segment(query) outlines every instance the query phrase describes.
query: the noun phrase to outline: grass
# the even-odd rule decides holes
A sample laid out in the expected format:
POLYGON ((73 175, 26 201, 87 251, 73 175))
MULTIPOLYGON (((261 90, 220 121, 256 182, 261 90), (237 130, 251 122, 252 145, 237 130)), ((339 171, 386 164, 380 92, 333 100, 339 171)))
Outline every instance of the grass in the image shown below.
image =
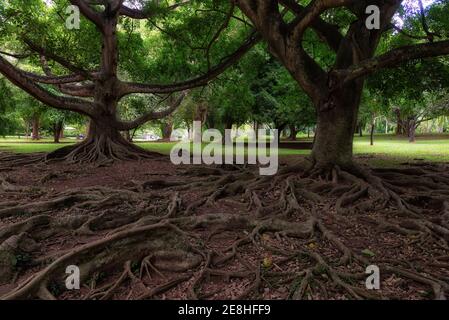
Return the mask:
MULTIPOLYGON (((369 161, 377 165, 381 165, 421 159, 426 161, 441 162, 449 162, 449 135, 418 136, 416 143, 409 143, 406 138, 398 137, 391 135, 376 135, 374 141, 374 146, 370 146, 369 141, 369 137, 355 137, 354 142, 354 151, 356 155, 361 155, 373 158, 369 161)), ((74 143, 74 140, 66 139, 61 140, 64 144, 53 144, 50 139, 44 139, 37 142, 26 139, 8 138, 0 138, 0 150, 22 153, 41 152, 49 152, 61 147, 68 143, 74 143)), ((168 154, 175 144, 174 142, 146 142, 137 144, 148 150, 168 154)), ((294 155, 302 155, 309 154, 310 150, 279 149, 279 156, 294 155)))
POLYGON ((74 139, 61 139, 61 144, 54 144, 52 138, 46 138, 35 141, 25 138, 8 137, 6 138, 0 138, 0 151, 7 151, 19 153, 51 152, 68 144, 76 143, 74 139))
POLYGON ((436 162, 449 162, 449 135, 418 136, 416 143, 410 143, 407 138, 390 135, 379 135, 374 138, 374 147, 369 144, 369 137, 356 137, 354 143, 354 153, 360 155, 370 155, 376 157, 371 161, 374 164, 382 165, 383 162, 396 163, 416 160, 421 159, 425 161, 436 162))

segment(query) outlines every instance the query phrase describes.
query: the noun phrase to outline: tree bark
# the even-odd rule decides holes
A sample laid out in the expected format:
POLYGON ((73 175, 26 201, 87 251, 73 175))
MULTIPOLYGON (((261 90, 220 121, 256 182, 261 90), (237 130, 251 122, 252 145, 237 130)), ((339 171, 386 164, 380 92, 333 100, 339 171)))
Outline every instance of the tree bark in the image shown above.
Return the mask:
POLYGON ((32 119, 32 140, 39 140, 40 138, 39 134, 39 130, 40 122, 39 115, 34 115, 32 119))
POLYGON ((97 119, 90 119, 87 137, 80 143, 61 148, 47 155, 47 159, 66 160, 73 163, 109 163, 115 160, 136 160, 153 156, 156 154, 147 151, 131 143, 122 135, 120 130, 114 125, 115 121, 115 115, 108 114, 104 114, 97 119))
POLYGON ((53 125, 53 129, 54 143, 60 143, 61 134, 63 133, 63 123, 62 121, 58 121, 53 125))
POLYGON ((278 136, 278 141, 282 140, 281 139, 281 135, 284 129, 286 128, 287 124, 283 123, 284 124, 276 124, 275 122, 275 128, 279 131, 277 132, 278 136))
POLYGON ((408 121, 403 120, 402 117, 401 112, 399 108, 396 108, 394 111, 396 115, 396 120, 397 124, 396 129, 396 135, 407 135, 407 137, 409 133, 408 126, 408 121))
POLYGON ((162 136, 163 140, 169 140, 173 131, 173 122, 169 120, 166 121, 161 124, 161 128, 162 136))
POLYGON ((415 136, 416 128, 415 120, 413 119, 412 118, 409 122, 409 141, 410 143, 414 143, 416 140, 415 136))
POLYGON ((25 137, 28 139, 30 136, 30 123, 27 119, 27 121, 25 121, 25 137))
POLYGON ((332 168, 336 165, 345 168, 353 166, 352 158, 353 154, 353 137, 355 130, 360 100, 363 88, 363 81, 354 81, 350 86, 343 87, 340 92, 334 94, 323 101, 327 104, 332 100, 332 107, 323 110, 322 106, 316 106, 318 111, 316 135, 312 152, 312 157, 315 167, 326 169, 332 168))
POLYGON ((295 126, 290 126, 290 137, 289 137, 291 141, 296 141, 297 131, 295 126))

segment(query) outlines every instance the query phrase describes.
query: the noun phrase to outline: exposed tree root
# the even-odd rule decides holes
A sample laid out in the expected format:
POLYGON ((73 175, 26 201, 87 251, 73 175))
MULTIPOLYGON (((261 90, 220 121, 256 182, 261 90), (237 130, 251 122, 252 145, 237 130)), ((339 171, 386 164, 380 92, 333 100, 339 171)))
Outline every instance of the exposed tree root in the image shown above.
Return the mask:
MULTIPOLYGON (((302 166, 282 168, 276 177, 260 177, 249 168, 233 169, 208 167, 209 176, 205 179, 194 170, 185 172, 181 179, 135 181, 122 188, 93 187, 57 192, 42 187, 34 193, 26 193, 26 188, 5 177, 0 179, 0 193, 5 200, 0 202, 0 286, 18 280, 19 284, 1 298, 6 299, 38 298, 43 299, 151 299, 174 295, 192 299, 223 298, 250 299, 266 297, 271 292, 277 292, 278 298, 303 299, 368 299, 405 298, 415 288, 428 298, 445 299, 449 288, 449 174, 446 166, 427 166, 415 170, 403 169, 331 168, 308 171, 302 166), (70 264, 80 267, 83 288, 77 292, 64 289, 65 270, 70 264), (365 289, 365 268, 372 263, 380 268, 384 289, 375 291, 365 289), (398 256, 393 246, 375 247, 388 235, 398 247, 418 252, 415 260, 398 256), (366 231, 373 236, 368 243, 359 244, 357 239, 366 239, 366 231), (198 194, 194 201, 190 199, 192 190, 198 194), (17 199, 17 192, 27 196, 17 199)), ((86 158, 72 157, 77 147, 64 154, 73 160, 99 160, 84 146, 86 158)))
POLYGON ((0 152, 0 172, 6 172, 11 171, 13 167, 28 166, 32 166, 54 162, 63 161, 68 164, 92 164, 98 166, 104 166, 109 165, 116 161, 152 159, 164 158, 164 156, 158 153, 149 151, 127 141, 120 136, 113 139, 103 136, 92 138, 88 138, 81 142, 74 145, 69 145, 58 149, 49 153, 21 154, 16 154, 4 152, 0 152))
POLYGON ((106 165, 115 161, 148 159, 157 157, 161 157, 161 155, 156 153, 147 151, 131 143, 120 137, 114 140, 104 136, 93 138, 89 138, 78 144, 64 147, 50 153, 45 156, 45 161, 65 161, 68 163, 94 163, 98 165, 106 165))

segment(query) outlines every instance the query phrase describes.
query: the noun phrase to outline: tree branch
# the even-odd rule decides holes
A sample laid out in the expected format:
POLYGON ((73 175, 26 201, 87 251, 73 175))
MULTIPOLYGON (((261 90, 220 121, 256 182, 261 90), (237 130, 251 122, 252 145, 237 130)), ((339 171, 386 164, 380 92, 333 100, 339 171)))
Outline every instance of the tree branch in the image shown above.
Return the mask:
POLYGON ((242 46, 216 66, 212 68, 205 74, 196 78, 182 82, 164 85, 123 82, 121 87, 120 97, 134 93, 142 93, 163 94, 181 91, 205 85, 222 73, 236 62, 260 41, 260 38, 257 34, 253 33, 242 46))
POLYGON ((339 79, 339 83, 343 84, 360 77, 362 77, 374 72, 382 68, 386 68, 396 66, 403 62, 414 59, 433 57, 449 54, 449 40, 444 41, 406 46, 394 49, 386 53, 379 56, 361 61, 359 64, 354 65, 347 69, 343 70, 334 70, 331 74, 339 79))
POLYGON ((31 54, 30 53, 22 54, 11 53, 3 51, 0 51, 0 54, 14 58, 20 60, 20 59, 24 59, 28 58, 31 54))
POLYGON ((1 73, 14 84, 41 102, 57 109, 74 111, 83 114, 90 116, 94 115, 93 108, 93 104, 87 101, 78 99, 58 96, 49 92, 29 79, 21 70, 15 67, 0 55, 0 73, 1 73))
POLYGON ((175 102, 170 105, 167 109, 160 111, 151 111, 147 113, 132 121, 127 122, 123 121, 118 122, 117 125, 118 129, 122 131, 131 130, 140 126, 151 120, 161 119, 166 117, 173 113, 181 104, 188 93, 184 90, 175 102))
MULTIPOLYGON (((94 84, 91 83, 86 85, 74 84, 55 84, 61 93, 67 94, 72 96, 85 97, 93 97, 95 88, 94 84)), ((40 59, 43 71, 49 77, 54 77, 54 76, 49 66, 45 56, 41 55, 40 59)), ((81 75, 77 77, 82 77, 81 75)))
POLYGON ((23 75, 25 76, 29 79, 35 82, 46 84, 58 85, 79 82, 85 80, 86 80, 83 76, 76 74, 61 76, 57 76, 53 75, 51 76, 47 76, 39 75, 34 73, 23 71, 23 75))
POLYGON ((91 79, 94 78, 94 73, 90 72, 87 71, 75 65, 63 58, 34 43, 30 40, 25 38, 24 41, 31 50, 39 54, 44 56, 48 59, 50 59, 58 63, 62 66, 71 71, 77 74, 81 75, 87 79, 91 79))
POLYGON ((298 42, 302 40, 303 35, 306 29, 312 25, 323 12, 329 9, 334 8, 345 6, 349 5, 355 2, 355 0, 314 0, 305 7, 291 24, 293 28, 293 33, 292 37, 294 41, 298 42))
POLYGON ((102 30, 103 24, 103 19, 101 15, 92 8, 83 0, 70 0, 70 3, 79 7, 80 11, 82 14, 84 16, 98 27, 99 30, 102 30))
MULTIPOLYGON (((338 28, 339 27, 329 23, 318 17, 311 23, 311 27, 318 35, 334 52, 338 51, 340 45, 343 37, 338 28)), ((297 15, 303 14, 304 7, 300 5, 293 0, 280 0, 279 2, 286 7, 291 11, 297 15)))

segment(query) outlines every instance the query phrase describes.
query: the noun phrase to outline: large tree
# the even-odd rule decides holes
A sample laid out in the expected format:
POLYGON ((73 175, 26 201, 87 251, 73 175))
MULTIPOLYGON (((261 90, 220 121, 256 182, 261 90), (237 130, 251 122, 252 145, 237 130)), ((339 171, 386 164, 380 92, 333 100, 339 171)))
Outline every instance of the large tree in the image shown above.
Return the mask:
MULTIPOLYGON (((127 46, 119 40, 131 20, 149 19, 159 14, 177 10, 187 3, 176 1, 170 1, 168 6, 158 5, 151 1, 140 1, 126 2, 122 0, 64 0, 54 1, 55 9, 49 8, 48 2, 35 0, 26 3, 8 4, 0 9, 0 16, 6 32, 16 32, 18 36, 9 38, 9 44, 14 43, 16 48, 25 43, 27 54, 18 54, 9 50, 0 50, 0 72, 14 84, 48 106, 62 110, 69 110, 91 118, 88 137, 80 144, 63 148, 48 156, 48 158, 62 158, 74 161, 92 161, 144 157, 148 155, 145 151, 130 143, 123 138, 119 131, 129 131, 150 120, 163 118, 171 113, 181 102, 187 89, 204 85, 228 68, 252 47, 258 40, 250 30, 249 36, 239 48, 225 52, 225 58, 212 60, 217 62, 215 66, 210 65, 209 53, 213 44, 220 35, 223 26, 216 32, 207 48, 208 60, 208 70, 201 75, 185 81, 177 81, 167 84, 155 84, 126 81, 120 77, 119 61, 119 51, 127 46), (132 121, 125 121, 118 117, 119 100, 129 95, 138 94, 167 95, 174 92, 182 92, 177 100, 167 108, 162 110, 150 110, 132 121), (60 43, 58 49, 52 41, 55 36, 52 29, 48 34, 41 35, 45 30, 45 23, 51 23, 56 28, 57 13, 70 4, 77 6, 83 17, 82 24, 88 23, 83 33, 64 30, 60 32, 62 41, 73 41, 73 37, 78 38, 83 45, 77 47, 78 51, 68 58, 63 45, 70 47, 68 43, 60 43), (35 63, 41 63, 44 74, 23 70, 16 66, 11 59, 29 58, 38 55, 39 59, 34 58, 35 63), (58 67, 67 73, 54 74, 49 62, 57 63, 58 67), (34 23, 31 33, 25 34, 21 22, 26 22, 25 28, 34 23), (101 56, 95 56, 96 44, 101 44, 101 56), (41 15, 55 16, 52 21, 49 17, 43 24, 41 15), (78 60, 86 63, 77 64, 73 62, 78 60), (95 60, 93 64, 89 59, 95 60)), ((130 62, 132 54, 125 54, 125 63, 131 71, 126 74, 126 78, 132 78, 132 69, 138 63, 137 58, 130 62)), ((59 28, 65 25, 65 20, 59 20, 59 28)))
MULTIPOLYGON (((408 1, 396 0, 319 0, 305 1, 283 0, 235 0, 235 3, 251 21, 254 27, 268 44, 273 55, 277 57, 312 100, 317 113, 317 134, 312 155, 314 169, 327 172, 336 165, 343 168, 353 168, 352 154, 352 143, 365 77, 381 68, 393 67, 407 60, 449 54, 449 41, 437 38, 447 36, 432 33, 424 19, 424 38, 429 42, 421 43, 417 40, 414 44, 391 49, 378 55, 378 47, 383 35, 393 31, 392 21, 395 14, 399 12, 408 13, 406 8, 400 5, 408 1), (312 31, 326 44, 329 50, 327 57, 334 57, 334 61, 330 68, 326 67, 304 41, 312 31), (379 10, 379 28, 369 29, 366 23, 371 17, 367 7, 374 4, 379 10)), ((447 11, 447 3, 440 4, 447 11)))

